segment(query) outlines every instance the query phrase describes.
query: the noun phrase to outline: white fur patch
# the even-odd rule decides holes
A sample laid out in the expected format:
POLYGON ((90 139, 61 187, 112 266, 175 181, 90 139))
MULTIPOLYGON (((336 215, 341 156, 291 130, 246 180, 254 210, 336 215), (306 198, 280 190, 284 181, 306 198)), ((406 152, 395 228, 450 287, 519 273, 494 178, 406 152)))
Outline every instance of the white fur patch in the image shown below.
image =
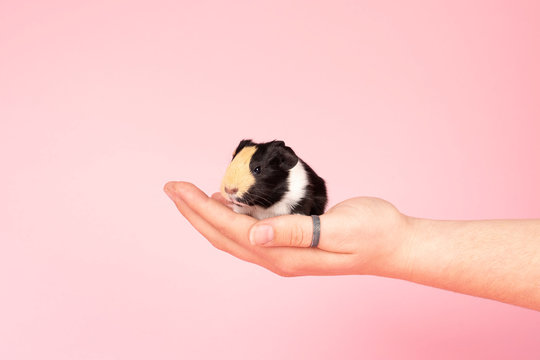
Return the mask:
POLYGON ((308 176, 300 159, 297 164, 289 171, 289 175, 287 181, 288 185, 288 189, 280 201, 266 209, 259 206, 234 206, 234 211, 238 213, 248 214, 260 220, 271 217, 290 214, 292 209, 300 200, 304 198, 306 192, 306 188, 308 184, 308 176))

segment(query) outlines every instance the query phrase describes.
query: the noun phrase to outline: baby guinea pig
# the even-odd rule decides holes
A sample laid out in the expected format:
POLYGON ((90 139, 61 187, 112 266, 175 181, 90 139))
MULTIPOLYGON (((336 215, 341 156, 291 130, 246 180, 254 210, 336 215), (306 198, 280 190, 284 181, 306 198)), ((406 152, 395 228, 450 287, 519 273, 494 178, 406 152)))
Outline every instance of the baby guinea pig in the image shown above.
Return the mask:
POLYGON ((320 177, 282 141, 273 141, 265 143, 255 143, 251 140, 242 140, 234 152, 232 161, 227 169, 220 188, 221 194, 232 203, 233 210, 238 213, 250 215, 260 220, 270 217, 289 214, 319 215, 323 214, 327 203, 327 194, 325 181, 320 177))

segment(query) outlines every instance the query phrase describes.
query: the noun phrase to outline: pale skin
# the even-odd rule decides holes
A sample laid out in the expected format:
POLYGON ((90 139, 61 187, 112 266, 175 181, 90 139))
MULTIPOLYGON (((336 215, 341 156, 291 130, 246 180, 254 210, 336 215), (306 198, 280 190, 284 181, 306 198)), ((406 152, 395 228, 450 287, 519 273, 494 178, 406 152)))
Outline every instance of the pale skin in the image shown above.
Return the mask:
POLYGON ((401 279, 457 292, 496 300, 540 311, 540 220, 508 220, 446 221, 415 218, 403 214, 387 201, 377 198, 359 197, 343 201, 321 215, 321 234, 318 248, 310 248, 312 237, 312 217, 300 215, 288 215, 260 220, 233 212, 221 194, 216 193, 209 197, 194 185, 186 182, 168 182, 164 189, 182 214, 213 246, 243 260, 260 265, 281 276, 326 275, 356 275, 367 274, 401 279))

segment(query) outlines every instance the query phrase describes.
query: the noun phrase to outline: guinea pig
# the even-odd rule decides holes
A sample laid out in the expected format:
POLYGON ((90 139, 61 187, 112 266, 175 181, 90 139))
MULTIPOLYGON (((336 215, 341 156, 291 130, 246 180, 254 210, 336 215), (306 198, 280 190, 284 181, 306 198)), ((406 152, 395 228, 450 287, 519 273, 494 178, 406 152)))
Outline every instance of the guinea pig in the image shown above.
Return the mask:
POLYGON ((327 193, 325 181, 320 177, 282 141, 273 141, 265 143, 256 143, 251 140, 242 140, 234 151, 232 160, 227 169, 220 188, 222 196, 232 203, 232 207, 235 212, 252 216, 260 220, 275 216, 290 214, 319 215, 323 214, 327 203, 327 193))

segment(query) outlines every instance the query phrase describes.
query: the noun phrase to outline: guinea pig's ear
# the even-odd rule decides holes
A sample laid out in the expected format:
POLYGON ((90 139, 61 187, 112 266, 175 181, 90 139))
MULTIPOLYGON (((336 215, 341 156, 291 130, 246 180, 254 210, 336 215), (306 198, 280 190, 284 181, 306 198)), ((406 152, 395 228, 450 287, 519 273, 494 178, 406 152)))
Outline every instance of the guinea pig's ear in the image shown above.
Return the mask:
POLYGON ((298 160, 297 156, 291 148, 287 146, 283 143, 276 147, 277 153, 276 158, 280 167, 284 170, 289 170, 297 164, 298 160))
POLYGON ((241 141, 240 142, 236 149, 233 153, 233 158, 245 147, 251 145, 255 145, 251 139, 245 139, 241 141))

